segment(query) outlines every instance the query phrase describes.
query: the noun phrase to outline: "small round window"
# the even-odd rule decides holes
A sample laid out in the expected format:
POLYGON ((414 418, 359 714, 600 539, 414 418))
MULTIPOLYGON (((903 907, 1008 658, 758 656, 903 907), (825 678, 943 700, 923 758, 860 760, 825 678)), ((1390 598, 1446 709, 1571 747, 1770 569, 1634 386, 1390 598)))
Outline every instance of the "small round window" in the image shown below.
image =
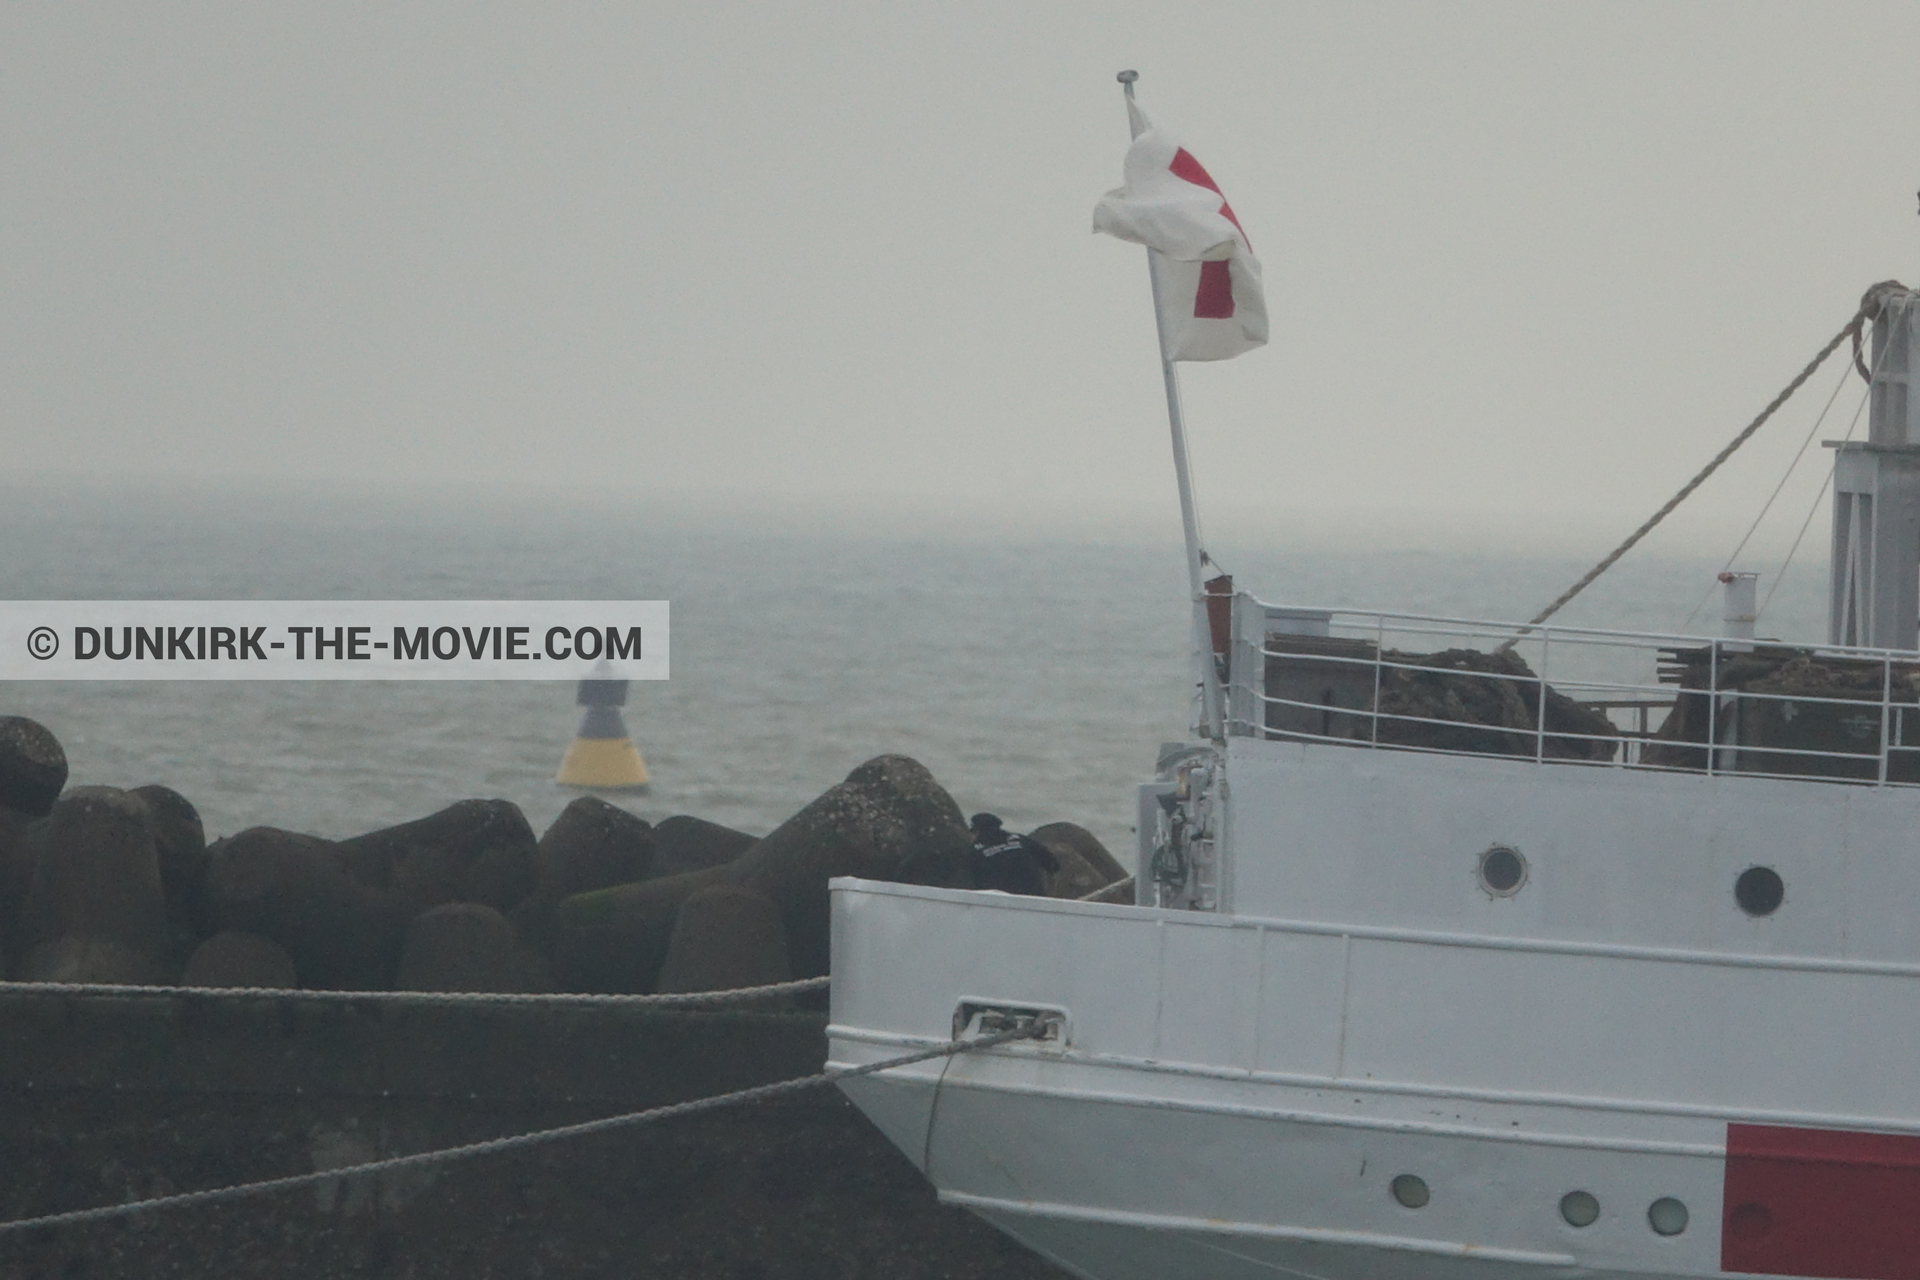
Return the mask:
POLYGON ((1576 1228, 1584 1228, 1596 1222, 1600 1215, 1600 1207, 1596 1197, 1582 1189, 1565 1194, 1560 1201, 1560 1212, 1567 1223, 1576 1228))
POLYGON ((1651 1204, 1648 1211, 1648 1220, 1653 1231, 1662 1236, 1677 1236, 1685 1231, 1689 1222, 1689 1212, 1683 1202, 1671 1197, 1662 1197, 1651 1204))
POLYGON ((1740 908, 1749 916, 1760 917, 1770 915, 1780 907, 1784 899, 1784 885, 1782 879, 1773 869, 1763 866, 1754 866, 1741 873, 1735 883, 1735 897, 1740 908))
POLYGON ((1528 874, 1528 863, 1516 849, 1504 845, 1496 844, 1489 847, 1480 857, 1477 870, 1477 877, 1482 888, 1494 897, 1511 897, 1525 885, 1528 874))

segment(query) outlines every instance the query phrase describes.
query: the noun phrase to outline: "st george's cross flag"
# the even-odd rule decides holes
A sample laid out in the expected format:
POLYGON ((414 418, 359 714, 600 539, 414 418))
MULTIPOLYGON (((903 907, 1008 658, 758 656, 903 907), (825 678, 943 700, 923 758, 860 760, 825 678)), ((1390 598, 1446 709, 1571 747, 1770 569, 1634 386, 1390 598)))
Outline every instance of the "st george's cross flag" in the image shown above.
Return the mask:
POLYGON ((1200 361, 1228 359, 1267 342, 1268 332, 1260 265, 1230 205, 1200 162, 1163 131, 1154 128, 1131 100, 1128 105, 1138 131, 1123 163, 1123 186, 1104 195, 1093 210, 1093 230, 1147 246, 1159 295, 1161 328, 1169 360, 1200 361))

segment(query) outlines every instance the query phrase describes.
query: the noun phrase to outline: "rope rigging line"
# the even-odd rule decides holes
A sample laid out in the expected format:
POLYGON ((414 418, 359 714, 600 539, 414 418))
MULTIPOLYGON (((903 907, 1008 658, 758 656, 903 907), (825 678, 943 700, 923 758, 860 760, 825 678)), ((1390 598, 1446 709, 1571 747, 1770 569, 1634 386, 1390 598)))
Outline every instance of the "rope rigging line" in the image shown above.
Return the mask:
POLYGON ((1521 637, 1555 614, 1630 550, 1703 483, 1772 416, 1817 370, 1833 352, 1859 330, 1869 315, 1877 312, 1879 286, 1869 291, 1852 317, 1781 392, 1697 474, 1618 546, 1497 649, 1500 654, 1511 651, 1521 637))
MULTIPOLYGON (((1759 527, 1797 469, 1848 381, 1849 370, 1844 367, 1832 393, 1806 434, 1800 447, 1788 465, 1780 480, 1722 566, 1721 574, 1728 573, 1759 527)), ((1718 580, 1709 584, 1679 629, 1684 635, 1711 596, 1718 580)), ((1859 337, 1856 330, 1856 345, 1859 337)))
POLYGON ((829 1070, 813 1075, 695 1100, 538 1131, 301 1174, 10 1221, 0 1222, 0 1236, 34 1229, 77 1225, 144 1213, 195 1206, 294 1189, 338 1179, 370 1175, 491 1155, 559 1140, 589 1136, 639 1124, 772 1098, 935 1058, 949 1057, 1018 1040, 1040 1038, 1053 1024, 1043 1019, 1022 1026, 972 1040, 956 1041, 879 1062, 829 1070))
MULTIPOLYGON (((1823 502, 1833 482, 1833 474, 1830 470, 1815 498, 1764 599, 1756 610, 1756 618, 1763 615, 1791 566, 1799 548, 1823 502)), ((1853 438, 1861 417, 1869 403, 1869 395, 1864 393, 1841 443, 1850 442, 1853 438)))
POLYGON ((316 1003, 351 1003, 505 1005, 633 1005, 678 1006, 737 1003, 827 989, 831 977, 822 977, 718 991, 644 994, 588 993, 525 993, 333 990, 324 989, 239 987, 207 987, 39 982, 0 982, 0 996, 10 993, 121 996, 172 996, 237 999, 294 999, 316 1003))

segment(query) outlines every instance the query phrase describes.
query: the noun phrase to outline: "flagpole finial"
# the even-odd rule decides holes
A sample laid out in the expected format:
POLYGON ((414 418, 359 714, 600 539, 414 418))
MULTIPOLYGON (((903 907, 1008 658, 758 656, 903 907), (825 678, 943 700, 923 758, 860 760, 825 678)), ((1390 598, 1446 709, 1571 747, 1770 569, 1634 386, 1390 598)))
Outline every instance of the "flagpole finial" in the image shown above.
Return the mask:
POLYGON ((1139 77, 1138 71, 1129 69, 1117 72, 1116 79, 1123 87, 1126 95, 1130 100, 1134 93, 1133 86, 1139 77))

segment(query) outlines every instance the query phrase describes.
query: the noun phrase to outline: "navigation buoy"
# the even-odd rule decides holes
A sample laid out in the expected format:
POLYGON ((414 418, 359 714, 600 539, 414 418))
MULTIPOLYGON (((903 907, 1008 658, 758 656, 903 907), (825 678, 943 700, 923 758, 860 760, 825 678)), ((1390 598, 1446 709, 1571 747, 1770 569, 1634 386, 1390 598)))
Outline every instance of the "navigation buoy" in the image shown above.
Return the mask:
POLYGON ((593 676, 580 680, 575 702, 586 709, 575 738, 568 748, 555 779, 557 784, 594 790, 645 790, 649 780, 646 766, 628 732, 620 709, 626 699, 628 681, 611 677, 611 668, 603 661, 593 676))

